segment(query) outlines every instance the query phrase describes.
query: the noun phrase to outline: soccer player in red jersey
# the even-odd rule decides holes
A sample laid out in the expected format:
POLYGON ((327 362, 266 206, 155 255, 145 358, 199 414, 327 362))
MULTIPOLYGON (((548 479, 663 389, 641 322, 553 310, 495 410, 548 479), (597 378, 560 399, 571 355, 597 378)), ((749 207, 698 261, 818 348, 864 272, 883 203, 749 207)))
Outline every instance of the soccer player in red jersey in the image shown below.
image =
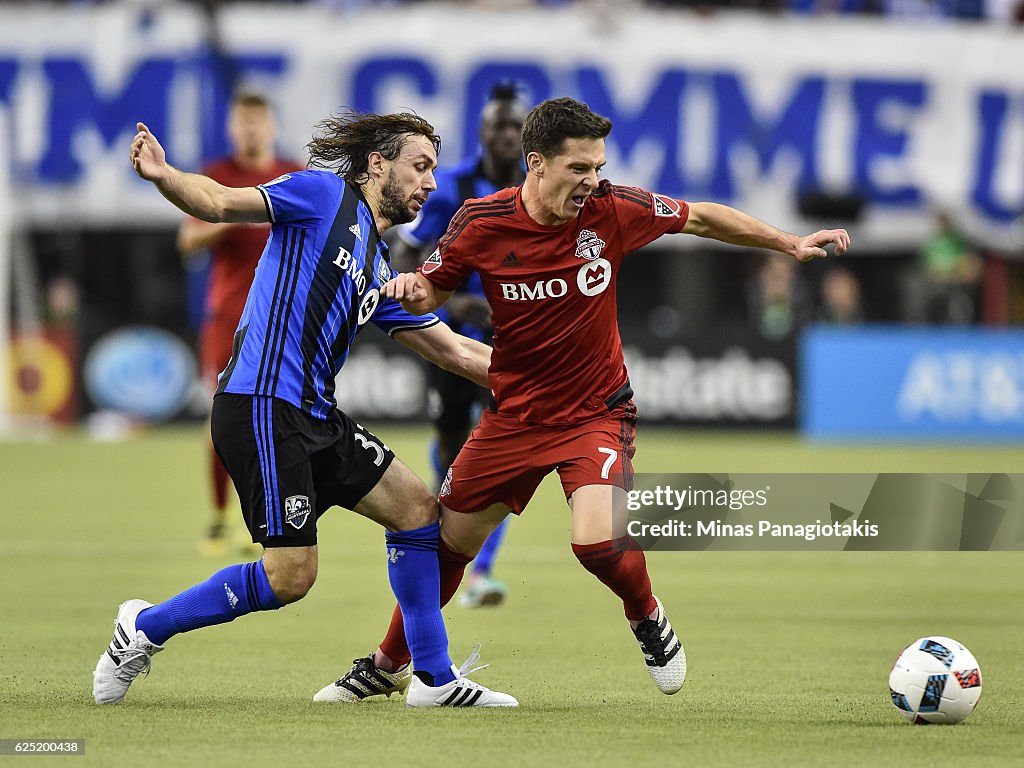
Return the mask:
MULTIPOLYGON (((210 267, 199 348, 201 373, 212 397, 219 376, 231 357, 232 341, 247 298, 255 269, 262 253, 270 230, 270 224, 245 224, 211 223, 190 217, 181 224, 178 235, 178 250, 187 261, 208 248, 210 255, 210 267)), ((232 100, 226 127, 232 150, 231 155, 212 162, 202 170, 203 174, 228 187, 252 187, 303 167, 294 162, 276 157, 274 146, 276 129, 271 107, 264 97, 252 92, 239 92, 232 100)), ((226 551, 225 528, 230 479, 211 444, 208 452, 213 494, 213 517, 202 548, 210 554, 222 554, 226 551)))
MULTIPOLYGON (((826 256, 823 245, 834 244, 837 255, 847 251, 851 241, 845 229, 824 230, 802 237, 786 233, 730 207, 712 203, 691 203, 600 179, 611 122, 569 97, 542 102, 526 118, 522 136, 528 174, 523 186, 467 202, 453 220, 433 253, 416 272, 398 275, 383 290, 415 315, 440 306, 471 270, 480 274, 491 310, 494 334, 489 383, 494 401, 456 459, 441 490, 442 532, 439 552, 442 602, 456 591, 464 569, 491 531, 510 513, 521 514, 544 475, 557 470, 572 514, 571 547, 583 566, 622 599, 626 615, 657 687, 668 695, 680 690, 685 676, 685 653, 651 587, 643 551, 625 533, 625 494, 632 484, 636 414, 616 320, 616 274, 625 256, 667 233, 693 234, 733 244, 781 251, 802 262, 826 256)), ((374 664, 385 672, 408 661, 401 614, 396 608, 388 634, 374 655, 374 664)))

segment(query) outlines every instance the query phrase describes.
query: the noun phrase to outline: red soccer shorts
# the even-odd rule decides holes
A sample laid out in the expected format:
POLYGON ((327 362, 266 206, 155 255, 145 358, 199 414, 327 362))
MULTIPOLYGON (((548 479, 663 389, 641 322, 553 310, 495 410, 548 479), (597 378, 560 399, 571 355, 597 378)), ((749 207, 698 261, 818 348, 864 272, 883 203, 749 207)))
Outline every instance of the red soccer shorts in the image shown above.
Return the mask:
POLYGON ((446 507, 458 512, 473 513, 499 503, 507 505, 516 514, 522 513, 542 479, 553 470, 557 471, 567 500, 579 487, 590 485, 615 485, 628 490, 632 488, 636 409, 632 401, 626 401, 602 417, 574 425, 550 426, 524 425, 515 418, 486 411, 456 459, 441 489, 440 500, 446 507))

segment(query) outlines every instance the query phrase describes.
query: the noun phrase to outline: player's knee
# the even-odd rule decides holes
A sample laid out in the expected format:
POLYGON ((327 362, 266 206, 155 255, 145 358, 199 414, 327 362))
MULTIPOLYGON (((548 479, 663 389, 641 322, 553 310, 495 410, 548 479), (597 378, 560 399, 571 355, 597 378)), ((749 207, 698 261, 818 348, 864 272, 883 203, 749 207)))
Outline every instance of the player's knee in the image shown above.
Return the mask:
POLYGON ((454 560, 464 560, 463 565, 473 560, 480 551, 486 538, 457 538, 450 535, 446 536, 442 529, 441 541, 443 545, 439 550, 439 560, 446 558, 454 560))
POLYGON ((303 598, 309 591, 315 582, 317 574, 316 561, 296 564, 284 569, 268 569, 267 574, 272 590, 281 602, 285 604, 293 603, 303 598))
POLYGON ((301 599, 307 594, 314 584, 316 576, 315 572, 304 572, 293 574, 283 580, 279 586, 271 585, 275 593, 283 604, 287 604, 295 602, 301 599))
POLYGON ((435 522, 439 519, 439 504, 436 497, 424 486, 410 493, 404 512, 400 520, 396 521, 396 530, 400 531, 411 530, 425 526, 435 522))
POLYGON ((606 571, 615 569, 623 558, 624 550, 611 542, 607 542, 608 546, 580 545, 572 543, 572 550, 579 562, 586 570, 600 578, 606 571))

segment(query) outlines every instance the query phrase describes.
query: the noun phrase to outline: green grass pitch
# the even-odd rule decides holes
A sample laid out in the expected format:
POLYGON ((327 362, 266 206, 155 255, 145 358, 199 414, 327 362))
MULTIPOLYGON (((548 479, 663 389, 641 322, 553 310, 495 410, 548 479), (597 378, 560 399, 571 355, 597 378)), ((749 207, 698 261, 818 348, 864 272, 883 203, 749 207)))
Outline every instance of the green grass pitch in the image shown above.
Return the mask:
MULTIPOLYGON (((0 535, 0 738, 86 739, 86 754, 69 765, 283 765, 606 766, 659 765, 718 766, 1024 766, 1020 720, 1024 705, 1024 559, 1020 552, 962 553, 653 553, 648 557, 652 580, 686 646, 690 674, 681 693, 665 698, 650 682, 616 599, 578 565, 569 548, 569 515, 554 478, 548 478, 527 513, 511 527, 497 573, 510 587, 510 600, 500 609, 469 611, 451 605, 445 612, 457 663, 479 642, 492 667, 475 675, 480 682, 513 693, 522 702, 518 711, 407 710, 398 698, 345 707, 313 704, 310 696, 378 642, 392 608, 378 527, 339 509, 322 520, 320 579, 309 596, 297 605, 175 638, 120 706, 98 707, 91 702, 91 670, 108 641, 117 604, 130 597, 163 600, 240 557, 209 559, 198 554, 197 537, 206 520, 203 435, 199 428, 154 431, 124 443, 93 443, 74 435, 43 443, 1 443, 3 531, 0 535), (948 634, 966 644, 981 661, 985 685, 979 708, 965 723, 952 727, 914 727, 903 722, 888 699, 887 677, 892 660, 908 642, 925 634, 948 634)), ((640 427, 638 471, 789 472, 1021 472, 1024 449, 809 446, 793 437, 753 434, 720 436, 640 427)), ((388 426, 377 431, 421 475, 426 472, 426 429, 388 426)))

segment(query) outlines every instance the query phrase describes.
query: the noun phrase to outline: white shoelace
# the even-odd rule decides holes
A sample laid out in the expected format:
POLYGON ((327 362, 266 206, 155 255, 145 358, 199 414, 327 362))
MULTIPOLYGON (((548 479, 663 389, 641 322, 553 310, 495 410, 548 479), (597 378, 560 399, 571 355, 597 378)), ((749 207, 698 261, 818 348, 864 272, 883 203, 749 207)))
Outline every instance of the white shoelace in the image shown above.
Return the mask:
POLYGON ((122 682, 131 683, 138 674, 143 673, 148 676, 151 668, 151 654, 140 648, 130 648, 116 653, 119 659, 118 665, 114 672, 114 676, 122 682))
POLYGON ((477 643, 472 652, 465 662, 460 666, 459 671, 460 677, 465 677, 472 673, 489 667, 489 664, 485 664, 475 667, 471 666, 476 663, 480 658, 481 644, 477 643))

